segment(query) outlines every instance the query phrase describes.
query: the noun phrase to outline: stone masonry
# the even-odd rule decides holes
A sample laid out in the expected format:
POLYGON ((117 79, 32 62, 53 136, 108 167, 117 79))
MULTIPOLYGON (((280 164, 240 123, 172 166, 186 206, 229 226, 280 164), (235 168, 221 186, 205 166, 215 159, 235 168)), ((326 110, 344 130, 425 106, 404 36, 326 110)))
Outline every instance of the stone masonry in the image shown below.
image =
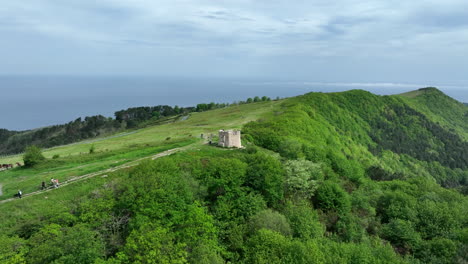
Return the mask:
POLYGON ((220 130, 219 133, 219 138, 218 145, 222 147, 231 147, 240 148, 242 147, 241 142, 241 133, 240 131, 232 130, 220 130))

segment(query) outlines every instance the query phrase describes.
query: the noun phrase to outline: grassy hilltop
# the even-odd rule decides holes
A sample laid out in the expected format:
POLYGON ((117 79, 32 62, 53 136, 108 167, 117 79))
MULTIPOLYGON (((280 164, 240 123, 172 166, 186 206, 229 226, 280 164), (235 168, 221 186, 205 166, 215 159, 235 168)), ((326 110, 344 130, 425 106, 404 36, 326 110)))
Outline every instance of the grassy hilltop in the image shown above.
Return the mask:
POLYGON ((468 140, 468 115, 466 109, 467 105, 459 102, 442 93, 442 92, 435 88, 429 87, 406 93, 401 94, 401 98, 412 107, 424 114, 434 122, 439 123, 446 128, 455 130, 459 134, 463 136, 465 140, 468 140))
MULTIPOLYGON (((426 88, 400 95, 379 96, 360 90, 337 93, 311 93, 288 99, 231 106, 199 113, 194 112, 187 118, 174 118, 165 123, 105 138, 44 150, 47 161, 31 169, 18 168, 0 173, 3 194, 0 199, 0 262, 5 263, 463 263, 468 261, 468 145, 468 107, 452 99, 434 88, 426 88), (242 128, 244 150, 227 150, 208 145, 200 134, 208 135, 224 128, 242 128), (8 201, 19 188, 27 194, 37 191, 42 180, 49 182, 51 178, 59 178, 62 182, 70 180, 69 185, 8 201), (72 181, 83 174, 85 179, 72 181), (92 145, 95 153, 88 153, 92 145)), ((20 155, 0 159, 0 164, 21 161, 20 155)))

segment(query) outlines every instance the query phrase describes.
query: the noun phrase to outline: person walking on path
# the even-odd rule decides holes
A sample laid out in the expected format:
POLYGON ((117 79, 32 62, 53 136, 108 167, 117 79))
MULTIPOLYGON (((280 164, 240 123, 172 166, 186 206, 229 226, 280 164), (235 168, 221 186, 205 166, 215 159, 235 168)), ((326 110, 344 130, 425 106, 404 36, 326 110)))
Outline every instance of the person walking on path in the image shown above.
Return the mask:
POLYGON ((42 181, 41 188, 41 190, 45 190, 46 189, 46 185, 45 181, 42 181))
POLYGON ((18 190, 18 197, 21 198, 22 198, 22 191, 20 190, 18 190))

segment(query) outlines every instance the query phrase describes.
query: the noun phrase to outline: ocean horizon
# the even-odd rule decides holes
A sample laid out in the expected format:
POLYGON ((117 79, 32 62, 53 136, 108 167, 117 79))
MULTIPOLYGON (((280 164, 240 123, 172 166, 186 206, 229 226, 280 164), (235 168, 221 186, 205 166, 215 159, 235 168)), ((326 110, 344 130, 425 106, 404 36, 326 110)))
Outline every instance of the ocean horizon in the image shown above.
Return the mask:
POLYGON ((0 104, 0 128, 19 131, 66 123, 85 116, 99 115, 114 117, 114 112, 131 107, 165 105, 176 106, 194 106, 199 103, 231 103, 245 100, 249 97, 260 96, 267 96, 273 99, 277 97, 282 98, 300 95, 310 92, 336 92, 357 89, 366 90, 376 94, 383 95, 397 94, 429 86, 434 86, 453 98, 461 102, 468 102, 467 88, 463 84, 451 85, 376 82, 326 82, 242 79, 227 78, 205 79, 190 78, 124 77, 90 77, 62 76, 0 76, 0 89, 3 98, 0 104))

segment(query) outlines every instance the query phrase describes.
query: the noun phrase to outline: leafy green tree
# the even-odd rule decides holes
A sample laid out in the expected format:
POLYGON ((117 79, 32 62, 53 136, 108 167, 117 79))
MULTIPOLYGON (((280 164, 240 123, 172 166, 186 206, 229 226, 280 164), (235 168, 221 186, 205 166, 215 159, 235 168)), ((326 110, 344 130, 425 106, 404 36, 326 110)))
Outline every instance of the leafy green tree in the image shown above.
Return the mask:
POLYGON ((104 256, 104 247, 97 233, 89 229, 84 225, 78 225, 71 227, 62 227, 56 224, 51 224, 44 227, 38 232, 32 236, 28 242, 31 248, 26 257, 29 263, 62 263, 66 264, 83 263, 93 263, 104 256))
POLYGON ((283 199, 283 183, 284 173, 280 161, 273 157, 263 153, 259 152, 247 156, 247 160, 248 166, 246 172, 246 184, 263 195, 269 206, 275 207, 279 201, 283 199))
POLYGON ((377 205, 377 215, 381 216, 383 223, 388 223, 391 219, 396 218, 413 222, 416 220, 416 201, 414 197, 405 193, 401 191, 396 191, 392 192, 388 192, 379 198, 377 205))
POLYGON ((438 203, 431 201, 424 201, 417 204, 417 215, 416 228, 421 234, 423 238, 427 239, 431 239, 439 236, 442 237, 446 237, 450 236, 452 230, 459 228, 461 223, 460 219, 462 218, 457 208, 452 208, 446 203, 438 203))
POLYGON ((285 216, 278 212, 268 209, 260 212, 251 218, 249 223, 251 231, 254 232, 263 228, 277 232, 285 236, 291 236, 292 232, 291 228, 285 216))
POLYGON ((304 157, 304 155, 302 151, 302 144, 296 140, 289 139, 282 141, 279 147, 279 152, 281 156, 291 160, 299 159, 304 157))
POLYGON ((376 263, 381 264, 408 263, 396 254, 393 249, 388 244, 384 245, 380 239, 371 239, 370 241, 363 243, 344 243, 335 241, 331 239, 321 240, 318 245, 320 252, 327 252, 323 254, 324 258, 323 263, 328 263, 333 264, 337 263, 342 264, 358 264, 365 263, 372 264, 376 263))
POLYGON ((303 240, 308 240, 322 237, 324 233, 325 229, 324 225, 319 221, 318 215, 316 211, 312 209, 312 205, 308 201, 304 200, 301 200, 293 204, 290 200, 287 202, 284 213, 287 218, 293 232, 293 236, 299 238, 303 240))
POLYGON ((406 253, 410 253, 414 251, 418 247, 421 242, 421 238, 419 234, 415 230, 413 225, 411 222, 399 219, 392 219, 389 223, 384 225, 382 228, 381 234, 383 238, 389 241, 397 248, 398 252, 405 254, 406 253))
POLYGON ((303 243, 284 236, 274 231, 266 229, 259 229, 247 242, 245 263, 266 264, 286 264, 293 263, 297 264, 316 263, 324 263, 324 253, 319 248, 318 244, 313 242, 303 243))
POLYGON ((444 264, 455 263, 457 262, 455 258, 457 254, 457 243, 449 239, 445 238, 436 238, 432 240, 425 241, 421 244, 419 250, 415 252, 415 257, 419 259, 424 263, 439 263, 444 264))
POLYGON ((205 178, 206 184, 208 188, 208 196, 209 200, 214 201, 220 196, 227 195, 233 195, 241 193, 243 190, 241 188, 245 181, 245 176, 247 165, 239 160, 235 159, 219 158, 214 158, 216 159, 211 159, 209 165, 205 169, 205 178))
POLYGON ((307 160, 289 160, 285 162, 284 167, 286 177, 285 184, 286 189, 290 194, 295 195, 299 195, 306 198, 311 198, 314 194, 319 185, 318 183, 323 180, 323 176, 320 164, 317 164, 307 160))
POLYGON ((26 263, 25 256, 28 250, 26 243, 26 241, 18 237, 9 237, 4 235, 0 235, 0 262, 7 264, 19 264, 26 263))
POLYGON ((167 229, 152 223, 148 223, 140 227, 139 230, 134 230, 129 236, 123 251, 117 254, 117 259, 123 263, 167 264, 172 263, 176 264, 187 263, 187 252, 185 249, 185 244, 176 241, 174 234, 167 229))
POLYGON ((330 181, 326 181, 322 184, 321 184, 317 190, 316 195, 314 198, 314 201, 317 207, 325 211, 334 210, 340 213, 345 213, 349 211, 351 207, 350 199, 348 194, 336 183, 330 181))
POLYGON ((42 154, 42 152, 40 148, 34 145, 32 146, 27 147, 23 156, 24 165, 27 167, 32 167, 36 165, 45 160, 45 158, 42 154))

